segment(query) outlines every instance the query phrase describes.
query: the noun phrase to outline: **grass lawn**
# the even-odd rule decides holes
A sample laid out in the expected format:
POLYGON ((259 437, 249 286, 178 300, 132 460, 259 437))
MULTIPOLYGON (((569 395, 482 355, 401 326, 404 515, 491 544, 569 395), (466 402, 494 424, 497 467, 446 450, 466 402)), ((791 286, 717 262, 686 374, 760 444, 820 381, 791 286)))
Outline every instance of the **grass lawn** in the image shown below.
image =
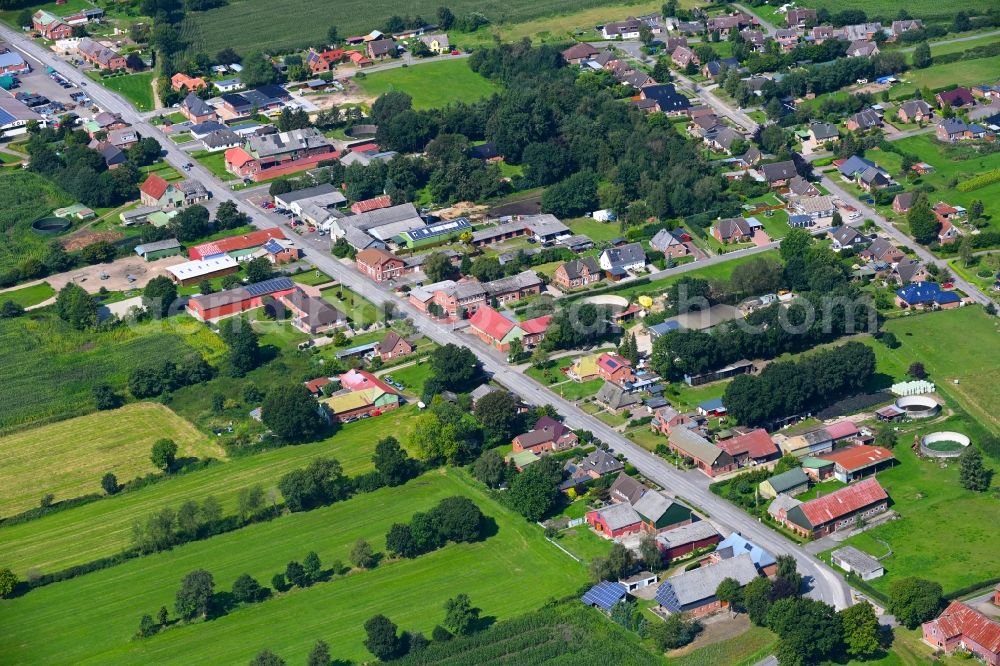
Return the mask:
POLYGON ((915 88, 922 88, 926 86, 932 89, 940 88, 952 85, 971 85, 987 82, 992 82, 996 77, 996 73, 1000 68, 1000 55, 992 57, 961 61, 931 66, 925 69, 914 69, 905 73, 902 78, 903 84, 893 87, 891 95, 893 99, 910 99, 915 88))
POLYGON ((366 327, 379 320, 379 309, 373 304, 345 287, 337 286, 326 289, 321 292, 322 297, 344 313, 355 326, 355 328, 366 327))
POLYGON ((994 577, 1000 566, 1000 552, 996 548, 994 529, 1000 518, 1000 505, 987 494, 973 493, 960 487, 957 463, 918 459, 910 448, 913 436, 939 430, 955 430, 976 436, 966 417, 953 417, 943 422, 906 429, 893 452, 900 464, 879 473, 879 481, 892 499, 892 508, 902 517, 851 538, 847 542, 877 557, 883 556, 891 547, 892 555, 882 561, 887 575, 867 583, 884 594, 892 580, 911 575, 930 577, 942 585, 947 597, 951 591, 994 577))
POLYGON ((549 386, 556 383, 566 381, 566 376, 561 370, 572 365, 577 356, 560 358, 550 362, 551 366, 544 369, 539 369, 533 366, 528 367, 523 373, 545 385, 549 386))
POLYGON ((596 243, 607 241, 623 235, 617 222, 602 222, 589 217, 582 217, 566 220, 565 224, 570 227, 573 234, 581 234, 587 236, 596 243))
POLYGON ((393 370, 387 373, 395 381, 403 385, 405 392, 420 397, 423 395, 424 385, 431 375, 431 365, 425 361, 421 360, 415 364, 393 370))
POLYGON ((49 515, 33 521, 0 529, 0 545, 5 555, 5 564, 21 574, 33 566, 45 573, 115 554, 128 546, 133 522, 165 507, 178 507, 185 499, 199 501, 212 494, 221 502, 227 515, 235 512, 237 492, 242 488, 261 483, 266 490, 275 489, 281 476, 294 469, 303 467, 316 457, 332 457, 340 461, 346 473, 353 475, 372 469, 371 457, 378 439, 393 435, 405 446, 416 409, 408 407, 385 418, 373 418, 346 425, 331 437, 318 442, 280 448, 218 464, 137 490, 49 515))
POLYGON ((996 42, 999 38, 995 35, 987 35, 961 42, 943 43, 929 42, 932 57, 953 53, 957 53, 996 42))
POLYGON ((732 639, 711 644, 678 657, 674 657, 670 659, 671 666, 692 666, 741 665, 745 663, 750 664, 767 656, 777 642, 777 636, 766 628, 751 626, 749 630, 732 639))
POLYGON ((17 16, 23 7, 29 7, 32 11, 45 10, 53 13, 59 16, 67 16, 85 9, 95 8, 94 4, 86 0, 67 0, 63 5, 56 2, 39 3, 37 4, 31 3, 19 4, 17 9, 0 12, 0 19, 15 29, 21 28, 16 23, 17 16))
POLYGON ((150 165, 140 168, 140 171, 147 174, 156 173, 166 180, 169 181, 181 180, 183 178, 182 174, 175 169, 167 161, 160 161, 150 165))
POLYGON ((496 85, 471 70, 466 59, 457 59, 402 67, 366 75, 363 79, 358 78, 354 79, 366 93, 377 96, 387 92, 400 91, 408 93, 412 97, 414 109, 425 109, 445 106, 449 103, 459 101, 472 102, 490 95, 498 89, 496 85))
POLYGON ((299 284, 302 284, 314 286, 330 282, 332 278, 317 269, 296 274, 292 276, 293 281, 299 284))
POLYGON ((668 439, 664 436, 653 432, 648 425, 644 426, 639 426, 627 431, 625 435, 629 440, 634 442, 649 451, 654 451, 659 443, 666 445, 668 439))
POLYGON ((644 295, 654 297, 664 292, 669 286, 683 277, 701 278, 708 280, 721 280, 728 279, 736 266, 761 258, 765 258, 780 261, 778 250, 770 250, 758 254, 741 257, 702 268, 698 268, 676 275, 664 278, 645 284, 627 287, 609 293, 631 299, 644 295))
POLYGON ((50 298, 56 294, 55 290, 46 282, 42 282, 34 285, 0 293, 0 302, 12 301, 22 307, 29 307, 40 303, 50 298))
POLYGON ((583 382, 578 382, 572 380, 560 383, 550 387, 551 389, 562 397, 571 400, 577 400, 595 395, 604 383, 604 379, 596 379, 583 382))
POLYGON ((225 349, 221 340, 202 325, 171 325, 177 322, 149 322, 107 331, 77 331, 51 314, 0 320, 0 346, 5 352, 0 359, 0 431, 16 426, 79 415, 94 411, 91 390, 95 383, 106 382, 118 389, 123 388, 129 374, 134 368, 199 352, 211 360, 218 358, 225 349))
POLYGON ((796 496, 796 499, 805 502, 819 497, 828 495, 835 491, 847 486, 845 484, 836 479, 832 478, 821 483, 815 484, 806 492, 796 496))
POLYGON ((9 659, 19 662, 48 663, 184 663, 245 663, 266 646, 293 663, 302 662, 318 638, 330 643, 337 657, 363 661, 370 657, 363 646, 363 623, 375 613, 385 613, 402 627, 427 634, 444 619, 443 603, 460 591, 468 594, 485 617, 504 619, 537 608, 549 599, 574 591, 587 579, 586 569, 544 540, 539 528, 499 505, 457 471, 433 471, 401 487, 384 489, 324 508, 284 517, 37 590, 0 607, 9 659), (346 561, 353 542, 365 537, 378 552, 384 548, 384 534, 391 524, 433 507, 440 499, 457 495, 469 497, 496 523, 496 534, 474 544, 453 544, 415 559, 383 563, 378 568, 290 592, 214 620, 174 628, 140 642, 131 640, 137 617, 165 605, 171 608, 180 577, 198 567, 213 573, 217 590, 228 590, 235 578, 245 572, 268 584, 272 575, 313 549, 326 564, 338 559, 346 561), (495 584, 499 580, 515 580, 519 591, 512 595, 509 586, 495 584), (129 590, 128 594, 106 594, 110 589, 129 590), (40 641, 39 627, 45 627, 45 639, 40 641))
POLYGON ((232 180, 236 177, 226 170, 225 161, 225 151, 218 151, 214 152, 204 151, 199 151, 190 153, 190 157, 204 166, 214 175, 224 181, 232 180))
POLYGON ((118 93, 124 97, 140 111, 149 111, 153 109, 153 93, 151 84, 154 76, 152 72, 145 72, 133 74, 121 75, 104 78, 92 71, 88 71, 87 75, 108 89, 118 93))
POLYGON ((160 438, 171 438, 178 446, 178 457, 224 457, 224 451, 210 442, 189 423, 161 404, 144 402, 131 404, 114 411, 104 411, 20 432, 0 438, 0 484, 4 489, 0 512, 8 515, 34 507, 43 494, 52 493, 58 501, 100 491, 99 481, 105 472, 113 472, 121 483, 157 470, 150 462, 150 451, 153 443, 160 438))
POLYGON ((589 563, 593 558, 606 556, 610 550, 613 542, 599 536, 590 529, 589 525, 584 524, 576 527, 563 530, 556 536, 555 542, 579 558, 585 563, 589 563))

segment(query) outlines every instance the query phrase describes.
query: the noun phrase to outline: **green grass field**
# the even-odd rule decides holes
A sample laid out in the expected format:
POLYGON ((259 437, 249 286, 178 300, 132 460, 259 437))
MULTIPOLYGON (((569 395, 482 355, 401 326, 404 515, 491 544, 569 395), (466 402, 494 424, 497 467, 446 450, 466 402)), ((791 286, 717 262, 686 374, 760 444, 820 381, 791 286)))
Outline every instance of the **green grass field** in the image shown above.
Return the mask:
POLYGON ((0 20, 4 21, 16 29, 21 27, 16 24, 17 15, 21 12, 21 7, 27 6, 31 8, 32 12, 39 10, 45 10, 53 13, 59 16, 66 16, 87 9, 93 8, 96 5, 86 0, 66 0, 66 2, 61 4, 54 1, 46 3, 28 3, 21 5, 16 9, 0 12, 0 20))
MULTIPOLYGON (((931 18, 936 18, 950 21, 953 16, 947 8, 934 0, 911 0, 905 3, 900 0, 818 0, 811 5, 818 9, 824 8, 833 13, 845 9, 861 9, 865 11, 870 19, 877 15, 890 20, 897 15, 900 8, 904 6, 913 17, 926 19, 931 18)), ((990 0, 972 0, 962 5, 965 10, 971 12, 990 9, 993 5, 990 0)))
MULTIPOLYGON (((986 155, 974 155, 962 146, 954 147, 946 146, 938 142, 929 135, 919 135, 903 139, 896 143, 900 149, 917 156, 920 160, 932 165, 936 171, 921 178, 922 183, 934 185, 936 191, 930 195, 932 204, 939 200, 968 208, 973 200, 977 199, 986 203, 986 210, 992 217, 991 226, 996 229, 1000 229, 1000 210, 990 203, 1000 200, 1000 181, 968 192, 963 192, 950 185, 953 180, 961 182, 981 173, 1000 168, 1000 152, 986 155)), ((889 155, 878 151, 877 158, 880 162, 889 155)))
POLYGON ((503 620, 537 608, 549 599, 573 593, 587 579, 585 568, 542 539, 541 529, 504 508, 464 480, 462 473, 433 471, 403 486, 382 490, 310 512, 294 514, 33 591, 0 607, 0 617, 5 629, 5 659, 21 663, 214 664, 247 662, 265 646, 293 663, 301 663, 317 639, 327 640, 336 658, 362 660, 370 658, 363 645, 363 623, 375 613, 384 613, 405 629, 427 633, 443 620, 445 600, 462 591, 489 617, 503 620), (384 549, 384 535, 389 526, 456 494, 469 497, 498 525, 495 535, 475 544, 452 544, 413 560, 382 563, 377 569, 343 577, 303 590, 299 589, 208 622, 176 627, 141 642, 131 640, 141 614, 172 606, 179 579, 194 568, 205 568, 214 574, 217 590, 228 590, 236 577, 246 571, 266 584, 288 562, 314 549, 327 565, 335 559, 346 560, 351 546, 358 537, 368 539, 377 551, 384 549))
POLYGON ((939 65, 933 65, 925 69, 913 69, 905 73, 902 78, 903 84, 893 87, 891 95, 893 99, 910 99, 916 87, 922 88, 926 86, 933 89, 957 85, 971 85, 993 81, 1000 66, 1000 55, 992 57, 961 61, 939 65))
POLYGON ((614 238, 622 236, 621 230, 618 223, 614 222, 601 222, 589 217, 582 217, 565 220, 565 224, 570 227, 573 233, 585 235, 596 243, 604 241, 608 241, 614 238))
POLYGON ((153 93, 151 83, 155 74, 151 72, 146 72, 103 78, 89 70, 88 76, 110 90, 120 94, 130 102, 140 111, 152 111, 154 104, 153 93))
POLYGON ((996 549, 994 528, 1000 519, 1000 506, 988 493, 980 494, 964 490, 958 482, 958 464, 918 459, 910 448, 913 436, 939 430, 958 430, 974 434, 965 418, 954 417, 939 423, 910 428, 902 435, 893 452, 900 464, 879 473, 879 480, 889 495, 900 518, 851 538, 847 542, 877 557, 885 556, 888 545, 893 554, 882 561, 887 574, 868 583, 884 593, 893 579, 911 575, 929 577, 942 585, 946 593, 994 577, 1000 568, 1000 552, 996 549))
POLYGON ((338 286, 325 289, 321 292, 322 297, 345 314, 355 327, 366 327, 379 320, 379 310, 373 303, 344 287, 338 286))
POLYGON ((199 152, 190 153, 190 157, 204 166, 214 175, 224 181, 232 180, 236 177, 226 170, 225 161, 225 151, 218 151, 214 152, 204 151, 197 151, 199 152))
POLYGON ((121 483, 157 470, 149 460, 152 443, 161 438, 171 438, 178 446, 178 457, 224 457, 224 451, 210 442, 190 424, 159 403, 132 403, 115 411, 104 411, 16 433, 0 439, 0 485, 5 489, 0 504, 0 513, 6 515, 32 508, 43 494, 52 493, 58 501, 100 491, 99 481, 105 472, 113 472, 121 483))
MULTIPOLYGON (((366 33, 381 26, 393 14, 420 15, 432 21, 440 4, 437 0, 415 0, 404 7, 390 3, 374 3, 363 0, 344 0, 332 12, 330 6, 298 0, 276 4, 267 0, 240 0, 206 12, 191 12, 182 27, 182 37, 189 43, 191 52, 214 53, 222 47, 232 47, 243 53, 259 49, 265 40, 269 47, 275 49, 313 45, 324 40, 330 25, 337 25, 341 36, 366 33), (239 25, 241 29, 233 30, 233 25, 239 25)), ((660 6, 652 2, 622 5, 619 9, 609 2, 598 0, 540 0, 514 0, 503 3, 494 1, 456 0, 448 5, 456 16, 463 16, 473 11, 482 12, 494 27, 504 28, 535 19, 557 16, 557 23, 541 29, 560 29, 562 25, 592 28, 595 21, 611 20, 653 11, 660 6), (597 8, 597 15, 577 18, 579 11, 597 8)), ((493 43, 489 31, 482 29, 483 39, 493 43)), ((467 40, 457 35, 451 41, 464 44, 467 40)), ((528 32, 537 32, 539 28, 528 28, 528 32)))
POLYGON ((44 302, 56 294, 55 290, 46 282, 42 282, 34 285, 0 293, 0 302, 11 301, 25 308, 44 302))
POLYGON ((188 499, 199 501, 210 495, 219 500, 227 514, 235 513, 237 492, 241 489, 260 483, 267 490, 275 489, 280 477, 291 470, 303 467, 316 457, 333 457, 340 461, 346 473, 354 475, 372 469, 371 457, 378 440, 391 435, 405 444, 414 419, 406 417, 414 412, 412 408, 406 408, 388 418, 373 418, 350 424, 328 439, 319 442, 276 449, 215 465, 134 491, 46 516, 33 521, 0 529, 0 548, 4 553, 4 564, 22 574, 32 566, 43 572, 50 572, 115 554, 128 546, 133 522, 165 507, 176 507, 188 499))
POLYGON ((220 339, 202 326, 147 323, 106 331, 76 331, 53 315, 48 314, 0 321, 0 346, 5 352, 0 359, 0 431, 28 423, 80 415, 93 411, 92 388, 96 382, 107 382, 120 389, 134 368, 170 358, 181 358, 193 351, 200 351, 212 360, 224 351, 220 339))
POLYGON ((7 272, 28 258, 40 259, 44 255, 51 237, 34 233, 29 226, 33 221, 50 214, 55 209, 73 203, 73 199, 53 183, 36 174, 19 169, 0 171, 0 201, 5 202, 0 214, 0 259, 0 272, 7 272))
POLYGON ((723 664, 730 665, 749 663, 766 657, 777 642, 776 634, 765 628, 752 626, 749 630, 734 638, 709 645, 670 659, 671 666, 714 666, 723 664))
POLYGON ((551 389, 558 394, 563 397, 570 400, 577 400, 595 395, 604 384, 604 380, 600 379, 597 379, 584 382, 566 381, 552 386, 551 389))
POLYGON ((387 92, 400 91, 411 95, 414 109, 423 109, 441 107, 453 102, 462 101, 471 102, 490 95, 498 89, 496 85, 470 69, 465 59, 457 59, 402 67, 366 75, 363 79, 355 79, 364 91, 370 95, 377 96, 387 92))
MULTIPOLYGON (((932 57, 953 53, 961 52, 978 47, 994 43, 999 40, 996 35, 987 35, 961 42, 941 43, 930 42, 930 45, 932 57)), ((967 34, 963 36, 972 36, 972 34, 967 34)))

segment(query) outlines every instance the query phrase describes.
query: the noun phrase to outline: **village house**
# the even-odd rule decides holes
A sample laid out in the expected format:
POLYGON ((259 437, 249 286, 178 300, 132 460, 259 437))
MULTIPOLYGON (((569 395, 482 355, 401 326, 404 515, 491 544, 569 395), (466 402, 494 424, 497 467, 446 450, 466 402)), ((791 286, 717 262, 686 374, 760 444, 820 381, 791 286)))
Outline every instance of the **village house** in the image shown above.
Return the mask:
POLYGON ((642 21, 634 17, 629 17, 622 21, 610 22, 604 25, 601 30, 602 36, 605 40, 622 39, 638 39, 642 21))
POLYGON ((730 454, 687 427, 675 427, 671 431, 667 441, 670 450, 683 457, 690 459, 698 469, 708 476, 712 477, 733 471, 738 468, 733 458, 730 454))
POLYGON ((521 322, 515 322, 488 305, 480 305, 469 319, 469 330, 486 343, 503 352, 510 352, 511 344, 518 339, 523 349, 531 349, 540 342, 553 316, 548 315, 521 322))
POLYGON ((780 457, 780 451, 766 431, 759 428, 718 442, 717 446, 730 455, 737 466, 742 467, 762 464, 780 457))
POLYGON ((855 40, 849 45, 845 55, 850 58, 857 57, 870 57, 878 54, 880 50, 875 42, 864 40, 855 40))
POLYGON ((392 57, 396 57, 398 53, 397 47, 394 41, 390 38, 386 38, 369 41, 366 46, 366 52, 369 59, 374 60, 381 60, 392 57))
POLYGON ((792 160, 789 160, 780 162, 761 165, 760 170, 769 186, 773 188, 785 186, 790 179, 797 175, 795 164, 792 160))
POLYGON ((639 500, 649 489, 638 481, 622 472, 615 480, 609 489, 609 496, 612 502, 632 504, 639 500))
POLYGON ((791 29, 785 29, 779 28, 773 32, 773 37, 783 51, 788 52, 792 51, 798 44, 801 34, 799 30, 791 29))
POLYGON ((686 68, 688 64, 698 65, 700 62, 693 50, 686 46, 679 46, 672 52, 671 57, 672 61, 680 68, 686 68))
POLYGON ((714 32, 719 32, 720 36, 725 37, 733 30, 738 30, 745 26, 755 25, 755 20, 751 17, 741 12, 730 15, 709 18, 706 22, 706 28, 709 33, 714 32))
POLYGON ((736 243, 749 242, 753 236, 753 232, 746 219, 741 217, 733 218, 720 219, 712 226, 711 231, 714 238, 722 243, 736 243))
POLYGON ((636 103, 637 108, 648 113, 657 112, 675 116, 683 113, 692 106, 689 98, 677 91, 673 84, 658 84, 644 87, 640 90, 639 99, 636 103))
POLYGON ((893 21, 890 28, 891 34, 891 39, 894 40, 903 34, 912 30, 917 30, 922 29, 922 22, 917 19, 905 19, 903 20, 897 20, 893 21))
POLYGON ((828 25, 813 26, 810 33, 813 43, 818 45, 823 43, 828 40, 833 39, 835 35, 835 31, 833 27, 828 25))
POLYGON ((815 9, 801 8, 793 8, 788 9, 785 15, 785 19, 786 25, 790 28, 797 27, 804 28, 808 25, 816 22, 817 18, 817 12, 815 9))
POLYGON ((560 490, 567 491, 571 488, 578 489, 584 486, 589 482, 609 475, 622 472, 624 464, 608 451, 601 449, 597 449, 589 454, 582 460, 578 462, 568 461, 564 467, 567 477, 565 481, 560 485, 560 490))
POLYGON ((448 35, 444 33, 435 33, 433 34, 426 34, 419 37, 419 41, 423 43, 434 55, 444 55, 451 51, 448 35))
POLYGON ((569 64, 576 65, 580 65, 584 62, 591 59, 598 54, 598 50, 588 43, 582 42, 575 44, 561 53, 564 60, 569 64))
POLYGON ((720 583, 726 579, 734 579, 742 587, 759 576, 758 571, 749 553, 743 553, 733 557, 677 574, 662 581, 654 597, 661 608, 668 613, 686 613, 695 617, 701 617, 727 607, 729 604, 718 599, 715 595, 720 583))
POLYGON ((225 151, 225 163, 227 171, 239 177, 259 181, 282 175, 288 175, 315 167, 319 162, 338 158, 338 152, 316 128, 306 128, 271 134, 249 136, 242 147, 232 148, 225 151))
POLYGON ((54 14, 44 10, 38 10, 32 16, 32 27, 44 38, 51 41, 66 39, 72 37, 73 27, 54 14))
POLYGON ((666 229, 660 229, 653 237, 650 241, 650 249, 661 252, 667 257, 678 258, 688 256, 691 252, 687 244, 673 231, 666 229))
POLYGON ((883 32, 882 26, 880 22, 872 22, 870 23, 865 23, 848 25, 843 28, 845 39, 850 42, 861 41, 870 41, 874 40, 876 34, 883 32))
POLYGON ((820 458, 834 463, 834 477, 843 483, 849 483, 877 473, 879 471, 893 465, 895 459, 891 451, 882 447, 866 445, 858 445, 819 456, 820 458))
POLYGON ((922 625, 922 633, 923 641, 932 647, 950 654, 960 649, 968 652, 989 666, 1000 666, 1000 623, 959 601, 952 601, 938 618, 922 625))
POLYGON ((960 118, 955 117, 942 119, 936 127, 935 134, 938 140, 951 143, 958 141, 980 139, 986 138, 988 136, 996 138, 994 134, 981 125, 967 123, 960 118))
POLYGON ((140 202, 145 206, 154 206, 165 209, 171 209, 178 208, 208 201, 210 195, 203 185, 194 181, 169 182, 157 174, 150 173, 140 187, 140 202))
POLYGON ((655 409, 650 425, 652 431, 669 437, 670 433, 676 428, 685 427, 698 427, 701 418, 696 415, 681 413, 676 410, 673 406, 668 405, 655 409))
POLYGON ((343 49, 330 49, 322 51, 318 51, 314 48, 310 48, 305 61, 306 65, 314 75, 335 70, 337 66, 347 58, 347 52, 343 49))
POLYGON ((819 196, 799 196, 790 201, 788 207, 790 215, 796 215, 805 216, 814 222, 827 218, 831 218, 837 210, 833 197, 828 195, 821 195, 819 196))
POLYGON ((601 269, 605 271, 613 278, 622 278, 629 272, 641 271, 645 268, 646 260, 645 253, 640 243, 629 243, 618 247, 607 248, 600 254, 598 262, 601 269))
POLYGON ((126 68, 126 58, 114 50, 99 43, 87 37, 83 37, 78 41, 77 50, 82 59, 90 63, 98 69, 111 71, 122 70, 126 68))
POLYGON ((848 120, 846 124, 847 129, 851 131, 864 131, 883 126, 883 120, 879 113, 872 109, 864 109, 852 115, 848 120))
POLYGON ((595 258, 589 256, 566 262, 557 268, 553 277, 553 282, 564 289, 573 289, 589 285, 601 281, 602 277, 601 270, 595 258))
POLYGON ((401 259, 385 249, 373 247, 358 252, 355 258, 357 270, 377 282, 382 282, 397 279, 405 273, 405 262, 401 259))
POLYGON ((415 347, 411 342, 394 331, 389 331, 374 347, 373 352, 384 362, 407 356, 413 352, 415 347))
POLYGON ((783 494, 793 497, 807 491, 809 487, 809 477, 800 466, 771 477, 758 484, 758 491, 762 498, 775 498, 783 494))
POLYGON ((862 234, 852 227, 844 225, 831 229, 828 233, 829 238, 832 240, 831 249, 835 251, 839 251, 846 248, 853 248, 865 244, 866 240, 862 234))
POLYGON ((932 119, 933 115, 933 110, 931 106, 923 100, 909 100, 900 105, 897 114, 900 120, 907 123, 913 123, 926 122, 932 119))
POLYGON ((606 352, 599 355, 596 362, 597 375, 607 381, 620 386, 624 386, 635 381, 635 375, 630 362, 617 354, 606 352))
POLYGON ((544 416, 537 420, 532 429, 515 437, 512 442, 514 454, 524 451, 530 451, 536 454, 541 454, 546 452, 561 451, 575 447, 578 443, 578 437, 565 425, 548 416, 544 416))
POLYGON ((611 413, 618 414, 627 409, 632 408, 642 403, 642 399, 635 393, 627 392, 624 388, 606 381, 600 389, 595 397, 595 402, 603 407, 611 413))
POLYGON ((784 525, 805 537, 818 538, 842 529, 855 526, 859 520, 865 520, 888 510, 888 496, 875 478, 869 478, 787 510, 784 525))
POLYGON ((304 287, 300 287, 292 292, 280 298, 280 303, 286 307, 290 318, 290 322, 294 328, 308 335, 316 335, 326 333, 336 328, 344 327, 348 324, 346 315, 316 294, 308 294, 304 291, 304 287))
POLYGON ((859 257, 868 262, 882 262, 889 265, 894 264, 904 258, 905 254, 897 248, 888 240, 879 236, 871 242, 867 247, 859 253, 859 257))
POLYGON ((668 530, 662 532, 655 537, 655 543, 663 555, 671 561, 674 561, 697 550, 704 549, 719 543, 722 537, 712 524, 705 520, 699 520, 668 530))
MULTIPOLYGON (((717 60, 712 60, 702 65, 702 75, 707 78, 718 79, 723 73, 733 69, 739 69, 739 59, 730 57, 717 60)), ((674 52, 668 46, 668 52, 674 52)), ((684 37, 684 46, 687 46, 686 41, 684 37)))
POLYGON ((938 93, 935 97, 939 108, 943 109, 946 105, 952 108, 958 108, 975 105, 975 100, 970 90, 964 87, 958 87, 951 90, 938 93))
POLYGON ((777 571, 777 561, 772 554, 758 545, 748 540, 738 533, 734 532, 717 545, 717 549, 707 558, 711 562, 718 562, 731 559, 742 554, 749 554, 752 562, 761 575, 770 577, 775 575, 777 571))
POLYGON ((935 309, 953 309, 961 306, 962 302, 959 296, 954 291, 943 291, 937 283, 924 281, 926 282, 914 282, 896 291, 896 305, 901 308, 918 310, 935 309))
POLYGON ((894 198, 892 206, 894 212, 901 215, 905 214, 909 211, 916 199, 917 192, 913 191, 908 192, 902 192, 896 195, 894 198))
POLYGON ((924 282, 930 280, 930 276, 925 266, 920 262, 913 259, 905 258, 896 263, 893 269, 893 274, 897 282, 901 286, 905 286, 913 282, 924 282))
POLYGON ((193 92, 190 92, 181 103, 180 108, 180 113, 191 122, 197 124, 201 124, 213 120, 217 117, 215 109, 193 92))
POLYGON ((831 123, 821 122, 815 122, 810 125, 809 130, 810 139, 818 146, 823 146, 835 141, 839 140, 840 136, 837 126, 831 123))
POLYGON ((179 92, 183 90, 194 91, 207 88, 208 84, 202 77, 191 77, 183 73, 179 72, 171 76, 171 88, 175 91, 179 92))

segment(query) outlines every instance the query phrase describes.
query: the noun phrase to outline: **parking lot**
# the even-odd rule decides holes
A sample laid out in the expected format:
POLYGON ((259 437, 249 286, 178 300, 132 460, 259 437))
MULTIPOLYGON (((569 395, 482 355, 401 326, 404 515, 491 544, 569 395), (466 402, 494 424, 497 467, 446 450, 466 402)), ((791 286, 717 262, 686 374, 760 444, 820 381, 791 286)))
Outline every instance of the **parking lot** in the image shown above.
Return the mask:
POLYGON ((32 106, 33 110, 41 114, 50 120, 55 120, 61 115, 68 112, 75 112, 82 117, 91 115, 89 103, 82 107, 71 96, 85 94, 85 90, 67 82, 65 88, 59 81, 66 81, 57 75, 58 81, 48 74, 45 67, 32 58, 19 51, 23 58, 32 68, 31 72, 23 74, 17 74, 18 86, 6 94, 20 98, 26 95, 34 95, 46 98, 55 104, 32 106))

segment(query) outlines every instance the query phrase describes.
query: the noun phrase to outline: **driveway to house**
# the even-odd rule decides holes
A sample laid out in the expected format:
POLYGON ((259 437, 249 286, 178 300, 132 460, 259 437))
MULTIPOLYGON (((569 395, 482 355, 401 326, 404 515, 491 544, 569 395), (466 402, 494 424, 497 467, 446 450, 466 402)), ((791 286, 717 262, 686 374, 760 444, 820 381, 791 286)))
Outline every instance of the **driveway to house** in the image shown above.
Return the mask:
MULTIPOLYGON (((708 488, 708 478, 696 472, 685 473, 623 437, 612 428, 508 365, 504 355, 471 336, 457 334, 452 327, 430 320, 404 299, 389 291, 387 285, 375 284, 355 270, 331 257, 329 239, 294 237, 293 243, 304 250, 306 260, 357 293, 364 294, 374 305, 411 318, 419 331, 439 343, 466 346, 478 356, 485 371, 530 404, 552 404, 563 417, 569 427, 587 429, 617 452, 621 452, 644 475, 665 489, 666 493, 692 505, 729 530, 737 531, 775 555, 788 553, 793 556, 810 588, 809 595, 841 609, 852 604, 850 588, 838 574, 796 544, 761 524, 739 508, 714 495, 708 488)), ((92 82, 85 81, 85 76, 67 63, 10 28, 0 25, 0 35, 34 61, 52 67, 75 83, 86 83, 92 99, 107 111, 120 114, 145 136, 159 136, 159 129, 144 121, 132 106, 121 97, 92 82)), ((241 211, 251 216, 255 226, 264 229, 277 227, 284 218, 257 209, 218 182, 207 169, 195 162, 188 175, 200 180, 216 201, 233 200, 241 211)), ((167 162, 178 168, 189 161, 186 155, 166 139, 164 147, 167 162)))

